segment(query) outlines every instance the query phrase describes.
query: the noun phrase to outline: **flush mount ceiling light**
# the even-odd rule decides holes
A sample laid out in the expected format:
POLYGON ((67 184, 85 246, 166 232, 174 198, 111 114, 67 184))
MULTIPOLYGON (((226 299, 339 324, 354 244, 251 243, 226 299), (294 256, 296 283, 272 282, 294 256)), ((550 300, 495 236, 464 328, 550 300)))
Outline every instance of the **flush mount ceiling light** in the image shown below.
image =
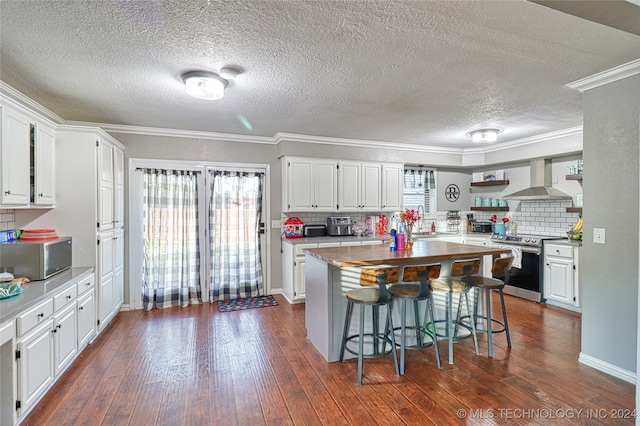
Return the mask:
POLYGON ((185 84, 187 93, 192 96, 200 99, 211 100, 221 99, 224 95, 224 90, 228 82, 216 74, 211 72, 199 71, 186 72, 182 77, 185 84))
POLYGON ((495 142, 497 139, 497 135, 500 133, 500 129, 478 129, 480 130, 475 130, 468 133, 471 138, 472 142, 476 143, 485 142, 495 142))

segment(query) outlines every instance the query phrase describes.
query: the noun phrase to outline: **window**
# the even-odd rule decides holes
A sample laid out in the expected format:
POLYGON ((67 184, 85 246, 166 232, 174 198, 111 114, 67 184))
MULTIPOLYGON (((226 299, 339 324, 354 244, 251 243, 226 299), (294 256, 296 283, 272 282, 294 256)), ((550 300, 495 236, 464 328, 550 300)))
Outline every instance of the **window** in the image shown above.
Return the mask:
POLYGON ((421 205, 424 210, 424 214, 420 213, 423 218, 435 219, 436 213, 436 189, 435 170, 431 169, 426 169, 416 166, 415 167, 407 166, 404 172, 403 206, 404 210, 408 208, 417 210, 421 205))

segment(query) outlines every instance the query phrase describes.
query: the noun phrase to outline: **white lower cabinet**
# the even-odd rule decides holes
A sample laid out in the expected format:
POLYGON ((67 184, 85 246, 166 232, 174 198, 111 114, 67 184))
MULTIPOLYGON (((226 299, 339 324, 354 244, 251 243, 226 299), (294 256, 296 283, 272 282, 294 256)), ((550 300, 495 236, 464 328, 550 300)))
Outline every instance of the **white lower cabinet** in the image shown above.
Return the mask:
POLYGON ((54 371, 55 375, 60 374, 70 363, 77 356, 77 323, 76 304, 73 302, 53 315, 53 320, 54 356, 54 371))
POLYGON ((317 244, 312 243, 294 244, 283 241, 283 289, 284 295, 289 303, 299 303, 304 302, 306 296, 305 291, 305 259, 304 250, 310 248, 316 248, 317 244))
POLYGON ((579 247, 568 243, 565 244, 557 242, 544 244, 544 257, 543 296, 547 303, 553 305, 573 310, 580 311, 579 292, 579 247))
POLYGON ((18 385, 19 400, 17 406, 19 410, 19 415, 28 411, 53 382, 55 374, 53 360, 53 321, 49 316, 32 330, 18 338, 16 358, 17 357, 19 374, 18 385))
POLYGON ((16 331, 15 320, 10 320, 0 324, 0 421, 0 425, 11 425, 15 423, 17 391, 17 385, 16 364, 14 361, 15 353, 16 331))
MULTIPOLYGON (((50 296, 15 317, 15 363, 9 362, 17 373, 14 386, 15 390, 12 394, 4 379, 9 377, 5 371, 6 343, 0 342, 0 354, 3 365, 0 403, 3 409, 12 400, 14 417, 1 413, 2 425, 10 425, 22 421, 35 405, 76 358, 80 352, 95 334, 96 315, 95 306, 95 277, 93 273, 62 285, 50 296)), ((0 330, 5 335, 4 323, 0 330)))
POLYGON ((302 243, 296 244, 289 242, 283 241, 283 292, 285 297, 289 303, 301 303, 305 301, 306 295, 305 275, 306 271, 306 260, 304 250, 311 248, 336 247, 343 246, 354 246, 380 244, 384 240, 370 239, 362 240, 354 239, 349 240, 335 241, 328 241, 316 243, 302 243))
POLYGON ((91 340, 95 334, 95 298, 92 290, 85 295, 78 298, 77 305, 77 345, 79 350, 87 345, 91 340))

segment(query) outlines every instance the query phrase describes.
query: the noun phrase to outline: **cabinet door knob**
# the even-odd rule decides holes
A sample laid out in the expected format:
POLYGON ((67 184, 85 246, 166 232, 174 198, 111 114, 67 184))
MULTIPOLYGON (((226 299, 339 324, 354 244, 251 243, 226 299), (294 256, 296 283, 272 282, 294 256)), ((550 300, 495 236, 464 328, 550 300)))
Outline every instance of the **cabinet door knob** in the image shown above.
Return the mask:
POLYGON ((43 193, 39 193, 38 196, 39 197, 43 197, 43 193))
POLYGON ((39 318, 43 318, 44 317, 44 313, 41 313, 36 316, 39 318))
POLYGON ((10 195, 11 193, 11 191, 9 190, 7 191, 5 191, 5 195, 10 195))
POLYGON ((67 295, 66 298, 68 300, 69 300, 73 297, 71 295, 67 295))
POLYGON ((79 309, 78 310, 82 311, 83 309, 83 307, 81 306, 77 308, 79 309))

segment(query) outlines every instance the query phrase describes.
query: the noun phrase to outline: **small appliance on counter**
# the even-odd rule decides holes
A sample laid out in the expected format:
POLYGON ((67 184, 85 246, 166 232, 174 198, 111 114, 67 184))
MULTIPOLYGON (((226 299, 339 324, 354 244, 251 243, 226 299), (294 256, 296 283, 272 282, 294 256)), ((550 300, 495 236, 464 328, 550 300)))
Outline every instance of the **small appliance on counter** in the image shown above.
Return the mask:
POLYGON ((481 233, 493 233, 493 223, 491 222, 485 222, 479 221, 477 222, 473 222, 472 225, 472 232, 481 233))
POLYGON ((284 223, 284 234, 287 239, 302 238, 304 230, 304 224, 302 220, 297 217, 289 217, 284 223))
POLYGON ((354 234, 353 226, 353 222, 351 217, 327 217, 327 231, 328 235, 333 236, 349 236, 354 234))
POLYGON ((312 224, 308 225, 304 225, 303 230, 304 237, 322 237, 327 235, 327 226, 323 224, 312 224))
POLYGON ((15 276, 23 276, 28 278, 33 281, 46 279, 58 273, 70 268, 72 265, 72 237, 59 237, 54 240, 44 241, 24 241, 20 240, 16 242, 0 244, 0 267, 7 272, 11 273, 15 276))

